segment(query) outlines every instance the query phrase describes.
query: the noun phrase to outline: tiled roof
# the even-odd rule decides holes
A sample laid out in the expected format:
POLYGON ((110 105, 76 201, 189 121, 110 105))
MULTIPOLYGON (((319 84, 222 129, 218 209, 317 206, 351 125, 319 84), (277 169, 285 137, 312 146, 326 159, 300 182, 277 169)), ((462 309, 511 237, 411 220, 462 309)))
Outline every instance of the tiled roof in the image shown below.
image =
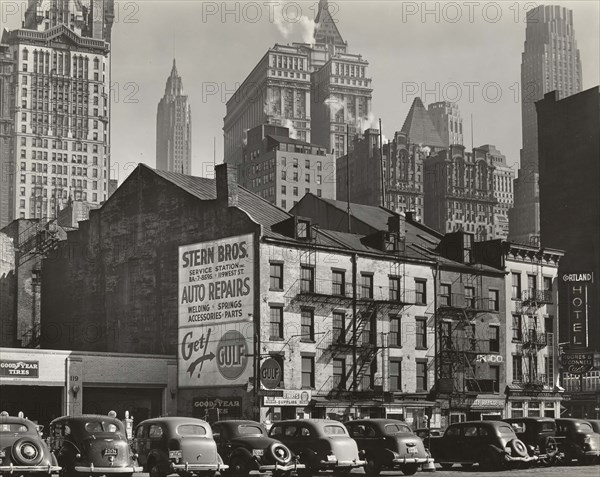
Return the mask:
POLYGON ((412 104, 401 131, 407 134, 412 144, 422 144, 423 146, 440 147, 446 147, 435 127, 431 119, 420 98, 416 97, 412 104))

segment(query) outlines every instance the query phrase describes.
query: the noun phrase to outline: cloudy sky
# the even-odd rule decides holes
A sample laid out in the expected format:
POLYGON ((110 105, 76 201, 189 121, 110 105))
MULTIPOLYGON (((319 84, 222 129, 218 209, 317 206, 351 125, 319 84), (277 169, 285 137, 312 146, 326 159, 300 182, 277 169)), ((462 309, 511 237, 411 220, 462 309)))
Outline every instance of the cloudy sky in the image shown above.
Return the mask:
MULTIPOLYGON (((210 176, 213 168, 213 145, 216 141, 216 163, 222 163, 225 102, 270 47, 277 43, 289 43, 305 40, 317 10, 318 1, 261 0, 254 2, 217 2, 194 0, 159 0, 117 1, 112 47, 113 98, 112 147, 113 176, 121 182, 139 161, 155 167, 156 108, 164 90, 174 56, 192 107, 193 129, 192 174, 210 176)), ((445 99, 458 101, 463 117, 466 147, 471 147, 470 120, 472 114, 475 145, 494 144, 506 155, 509 164, 517 166, 521 144, 520 67, 525 31, 525 12, 539 3, 535 2, 498 1, 431 2, 391 0, 331 0, 330 9, 351 52, 361 54, 370 63, 369 75, 373 80, 373 117, 382 119, 383 131, 388 138, 400 130, 414 97, 419 95, 426 104, 445 99)), ((553 3, 573 9, 575 31, 583 67, 583 88, 587 89, 600 84, 600 1, 558 1, 553 3)), ((18 15, 3 15, 2 23, 9 29, 20 26, 18 15)))

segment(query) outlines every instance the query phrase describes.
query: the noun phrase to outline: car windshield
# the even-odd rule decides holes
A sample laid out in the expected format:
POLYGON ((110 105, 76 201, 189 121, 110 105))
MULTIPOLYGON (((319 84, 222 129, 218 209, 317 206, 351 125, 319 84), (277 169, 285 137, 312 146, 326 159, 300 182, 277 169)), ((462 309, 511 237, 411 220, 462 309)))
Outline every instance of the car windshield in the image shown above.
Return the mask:
POLYGON ((249 435, 247 434, 256 435, 261 435, 265 434, 262 429, 261 427, 253 425, 239 425, 237 429, 239 435, 249 435))
POLYGON ((101 421, 90 421, 86 422, 85 426, 85 430, 89 433, 93 434, 96 433, 114 433, 119 431, 119 427, 115 423, 107 421, 101 421))
POLYGON ((346 435, 345 428, 341 426, 337 425, 325 425, 324 428, 324 433, 328 435, 346 435))
POLYGON ((13 423, 6 423, 0 425, 0 432, 4 433, 8 433, 27 432, 28 430, 27 426, 23 424, 13 423))
POLYGON ((587 422, 585 423, 577 423, 577 426, 579 430, 587 432, 593 432, 592 426, 588 423, 587 422))
POLYGON ((499 433, 503 435, 514 435, 515 432, 512 427, 511 427, 507 425, 499 425, 498 428, 499 433))
POLYGON ((412 433, 412 431, 409 426, 398 424, 389 424, 385 425, 385 434, 390 435, 394 435, 400 433, 412 433))
POLYGON ((206 435, 206 430, 203 426, 199 425, 189 424, 185 424, 183 425, 179 425, 176 430, 177 434, 183 436, 201 436, 206 435))

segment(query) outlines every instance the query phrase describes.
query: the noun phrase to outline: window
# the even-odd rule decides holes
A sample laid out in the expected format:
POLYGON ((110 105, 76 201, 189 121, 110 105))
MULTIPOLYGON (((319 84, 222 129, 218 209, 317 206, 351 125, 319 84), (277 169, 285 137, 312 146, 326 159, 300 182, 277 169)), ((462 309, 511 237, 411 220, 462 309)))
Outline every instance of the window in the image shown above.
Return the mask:
POLYGON ((284 210, 285 209, 287 208, 286 201, 287 200, 282 200, 281 202, 281 206, 284 210))
POLYGON ((415 280, 415 286, 416 304, 422 304, 422 305, 426 304, 426 280, 416 279, 415 280))
POLYGON ((310 174, 305 174, 305 182, 310 183, 310 174))
POLYGON ((300 283, 301 293, 310 293, 314 292, 314 268, 309 266, 301 266, 301 274, 300 283))
POLYGON ((365 319, 364 324, 363 330, 361 336, 361 344, 366 345, 375 344, 375 324, 376 316, 372 316, 372 317, 365 319))
POLYGON ((440 289, 439 302, 440 306, 451 306, 451 285, 447 284, 442 284, 440 285, 440 289))
POLYGON ((287 171, 283 170, 281 172, 281 178, 282 180, 286 180, 286 172, 287 171))
POLYGON ((490 326, 489 331, 489 351, 492 352, 499 352, 500 336, 500 330, 499 326, 490 326))
POLYGON ((499 291, 490 289, 488 292, 488 309, 492 311, 499 311, 499 291))
POLYGON ((332 273, 332 295, 345 296, 345 271, 333 270, 332 273))
POLYGON ((522 368, 523 360, 521 355, 515 355, 512 357, 513 371, 513 381, 517 382, 521 382, 523 378, 523 370, 522 368))
POLYGON ((511 274, 512 278, 512 298, 515 299, 520 299, 521 297, 521 277, 520 273, 514 272, 511 274))
POLYGON ((283 339, 283 306, 270 306, 270 339, 283 339))
POLYGON ((402 347, 401 340, 402 336, 401 335, 401 316, 390 316, 390 320, 388 340, 388 345, 392 347, 402 347))
POLYGON ((553 291, 552 290, 552 278, 550 277, 543 277, 543 281, 544 291, 549 292, 553 291))
POLYGON ((345 343, 345 313, 341 312, 333 312, 332 327, 332 339, 333 343, 345 343))
POLYGON ((539 417, 541 416, 540 409, 540 401, 530 401, 532 400, 528 401, 528 417, 539 417))
POLYGON ((344 359, 333 359, 333 388, 340 388, 344 386, 346 378, 345 376, 346 366, 344 359))
POLYGON ((522 341, 522 319, 521 315, 513 315, 512 320, 512 330, 513 332, 512 341, 522 341))
POLYGON ((322 185, 322 177, 321 175, 317 175, 316 182, 316 183, 320 185, 321 183, 322 185))
POLYGON ((418 359, 416 363, 416 383, 417 391, 427 391, 427 360, 418 359))
POLYGON ((415 323, 415 331, 416 341, 415 345, 417 349, 427 349, 427 335, 426 322, 426 318, 416 318, 415 323))
POLYGON ((286 187, 287 186, 283 185, 281 187, 281 192, 282 194, 286 194, 286 187))
POLYGON ((371 274, 361 273, 361 279, 360 298, 364 298, 373 299, 373 275, 371 274))
POLYGON ((512 402, 511 405, 511 417, 514 418, 519 418, 524 417, 523 404, 525 403, 521 402, 512 402))
POLYGON ((279 263, 270 263, 270 290, 283 290, 283 264, 279 263))
POLYGON ((301 341, 314 341, 314 311, 311 309, 302 309, 301 314, 301 341))
POLYGON ((401 368, 402 360, 395 359, 391 359, 389 363, 389 391, 402 391, 401 368))
POLYGON ((527 278, 528 288, 529 297, 531 298, 535 297, 537 289, 537 276, 528 274, 527 278))
POLYGON ((389 300, 392 301, 400 301, 400 278, 398 277, 389 277, 389 300))
POLYGON ((475 291, 474 287, 465 287, 465 306, 469 308, 474 309, 476 308, 475 303, 475 291))
POLYGON ((499 393, 500 391, 500 367, 496 365, 490 365, 489 370, 490 368, 490 377, 493 381, 493 392, 495 393, 499 393))
POLYGON ((293 187, 293 196, 298 196, 298 187, 293 187))
POLYGON ((302 388, 314 388, 314 357, 310 357, 302 356, 302 388))

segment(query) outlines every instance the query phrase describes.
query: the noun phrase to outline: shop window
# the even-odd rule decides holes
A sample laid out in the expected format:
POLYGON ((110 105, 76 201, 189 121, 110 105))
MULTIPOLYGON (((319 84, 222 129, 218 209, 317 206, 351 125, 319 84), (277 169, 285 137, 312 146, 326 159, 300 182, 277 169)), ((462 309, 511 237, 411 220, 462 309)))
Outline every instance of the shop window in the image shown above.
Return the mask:
POLYGON ((514 418, 519 418, 524 417, 524 409, 523 411, 524 403, 522 402, 512 402, 511 405, 511 417, 514 418))

